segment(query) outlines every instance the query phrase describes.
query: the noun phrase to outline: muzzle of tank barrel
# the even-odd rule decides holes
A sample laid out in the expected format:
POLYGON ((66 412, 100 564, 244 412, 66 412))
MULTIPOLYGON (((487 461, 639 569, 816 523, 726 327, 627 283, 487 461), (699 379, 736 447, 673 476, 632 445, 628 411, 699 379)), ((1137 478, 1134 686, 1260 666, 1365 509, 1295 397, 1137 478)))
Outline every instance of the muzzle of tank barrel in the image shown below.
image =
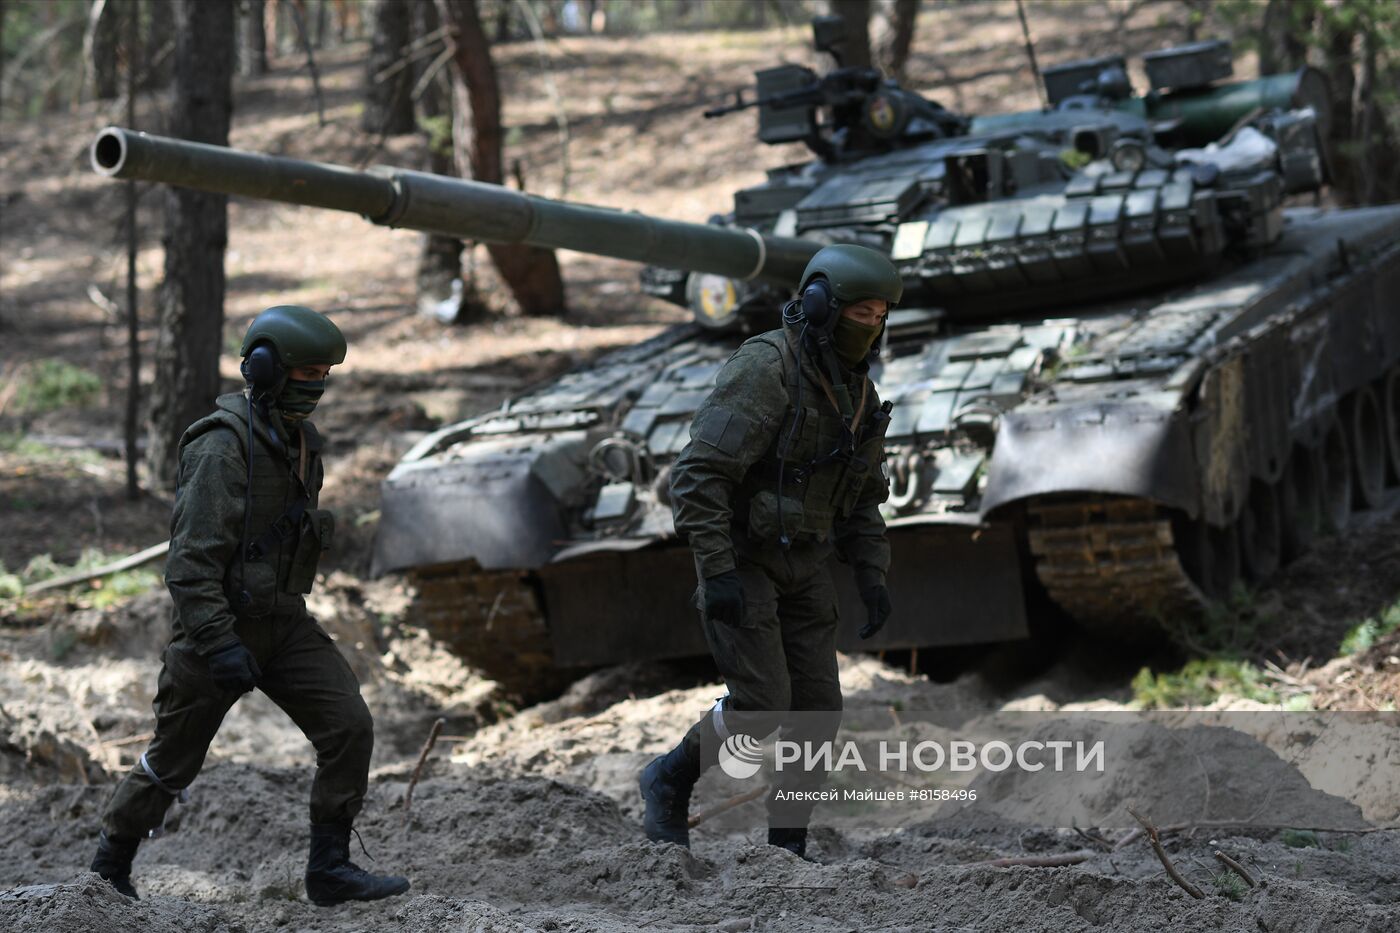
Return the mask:
POLYGON ((382 485, 382 517, 375 541, 371 573, 376 576, 394 570, 473 559, 485 569, 534 569, 546 564, 567 536, 563 503, 575 478, 582 481, 582 462, 586 452, 584 431, 571 431, 550 435, 518 435, 493 439, 474 439, 469 447, 456 448, 400 463, 382 485))

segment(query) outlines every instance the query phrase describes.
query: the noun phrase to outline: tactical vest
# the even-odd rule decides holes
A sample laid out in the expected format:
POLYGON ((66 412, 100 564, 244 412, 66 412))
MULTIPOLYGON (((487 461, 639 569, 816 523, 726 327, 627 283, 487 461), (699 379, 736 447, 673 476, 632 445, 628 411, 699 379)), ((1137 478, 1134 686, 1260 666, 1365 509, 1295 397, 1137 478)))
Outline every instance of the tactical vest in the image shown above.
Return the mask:
POLYGON ((845 448, 846 430, 840 415, 820 387, 808 379, 802 390, 802 407, 797 407, 798 380, 806 378, 785 333, 775 332, 754 338, 773 345, 780 352, 789 404, 776 436, 761 459, 749 469, 740 484, 734 503, 735 521, 753 541, 766 544, 778 542, 784 532, 790 541, 826 541, 835 522, 849 517, 867 481, 884 482, 879 472, 888 417, 878 406, 874 391, 869 391, 852 446, 845 448), (781 507, 778 493, 781 474, 781 507))
MULTIPOLYGON (((224 590, 231 607, 237 616, 252 617, 300 611, 304 606, 303 594, 311 592, 321 553, 330 546, 334 528, 332 513, 316 508, 323 477, 319 435, 311 424, 305 424, 304 441, 307 447, 304 484, 298 477, 300 444, 284 446, 261 415, 255 414, 250 517, 247 536, 225 574, 224 590), (261 553, 251 557, 247 552, 251 544, 262 544, 261 553)), ((222 396, 219 410, 190 426, 180 445, 209 430, 225 429, 237 438, 239 450, 247 458, 248 428, 243 396, 222 396)))

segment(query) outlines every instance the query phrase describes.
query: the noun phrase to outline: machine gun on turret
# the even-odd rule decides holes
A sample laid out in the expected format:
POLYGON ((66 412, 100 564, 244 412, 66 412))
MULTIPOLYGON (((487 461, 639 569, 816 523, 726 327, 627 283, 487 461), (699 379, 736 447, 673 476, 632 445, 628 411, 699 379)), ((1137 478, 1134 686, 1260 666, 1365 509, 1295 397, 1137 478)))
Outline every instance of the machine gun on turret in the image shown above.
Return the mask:
POLYGON ((804 66, 789 64, 756 71, 757 94, 750 99, 740 89, 731 103, 707 109, 703 114, 708 120, 755 107, 759 109, 759 140, 770 145, 802 141, 823 161, 834 162, 866 156, 912 144, 966 133, 968 120, 917 94, 902 88, 873 68, 842 66, 841 47, 846 37, 839 17, 819 17, 813 20, 814 47, 833 56, 839 66, 823 76, 804 66))

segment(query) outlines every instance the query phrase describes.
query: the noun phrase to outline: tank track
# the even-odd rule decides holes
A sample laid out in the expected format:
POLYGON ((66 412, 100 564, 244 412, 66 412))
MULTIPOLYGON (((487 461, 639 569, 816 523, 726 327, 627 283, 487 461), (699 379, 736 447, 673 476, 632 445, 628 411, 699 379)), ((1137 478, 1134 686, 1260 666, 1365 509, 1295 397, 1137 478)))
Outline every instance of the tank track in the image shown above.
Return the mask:
POLYGON ((574 678, 555 668, 546 622, 535 590, 522 572, 483 570, 474 560, 417 568, 409 575, 417 590, 412 612, 414 619, 435 638, 447 644, 452 651, 499 684, 507 694, 529 703, 555 694, 574 678))
POLYGON ((1120 640, 1155 641, 1178 626, 1200 617, 1210 603, 1184 570, 1171 520, 1153 501, 1133 498, 1089 497, 1075 499, 1032 502, 1028 510, 1028 536, 1037 574, 1052 599, 1082 627, 1120 640))

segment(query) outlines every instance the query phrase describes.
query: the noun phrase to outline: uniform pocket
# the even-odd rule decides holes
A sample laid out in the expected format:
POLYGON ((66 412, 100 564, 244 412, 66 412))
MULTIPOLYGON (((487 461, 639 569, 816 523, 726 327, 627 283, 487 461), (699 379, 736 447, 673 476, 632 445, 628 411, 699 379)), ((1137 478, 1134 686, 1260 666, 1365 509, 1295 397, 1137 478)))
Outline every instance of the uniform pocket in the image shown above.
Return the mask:
POLYGON ((179 639, 168 644, 163 652, 163 662, 173 681, 182 688, 207 689, 211 684, 209 666, 207 660, 199 655, 192 644, 179 639))
POLYGON ((308 510, 303 514, 298 542, 289 567, 285 589, 287 593, 306 594, 312 591, 321 554, 330 547, 334 532, 334 517, 328 510, 308 510))
POLYGON ((275 565, 267 560, 244 561, 241 566, 241 574, 237 569, 232 573, 227 595, 234 612, 240 616, 259 617, 268 614, 276 607, 277 578, 275 565))
POLYGON ((757 543, 777 543, 785 532, 790 537, 803 528, 805 517, 803 501, 789 496, 779 497, 775 491, 763 490, 754 495, 750 503, 747 528, 749 537, 757 543), (778 509, 781 501, 781 517, 778 509))

